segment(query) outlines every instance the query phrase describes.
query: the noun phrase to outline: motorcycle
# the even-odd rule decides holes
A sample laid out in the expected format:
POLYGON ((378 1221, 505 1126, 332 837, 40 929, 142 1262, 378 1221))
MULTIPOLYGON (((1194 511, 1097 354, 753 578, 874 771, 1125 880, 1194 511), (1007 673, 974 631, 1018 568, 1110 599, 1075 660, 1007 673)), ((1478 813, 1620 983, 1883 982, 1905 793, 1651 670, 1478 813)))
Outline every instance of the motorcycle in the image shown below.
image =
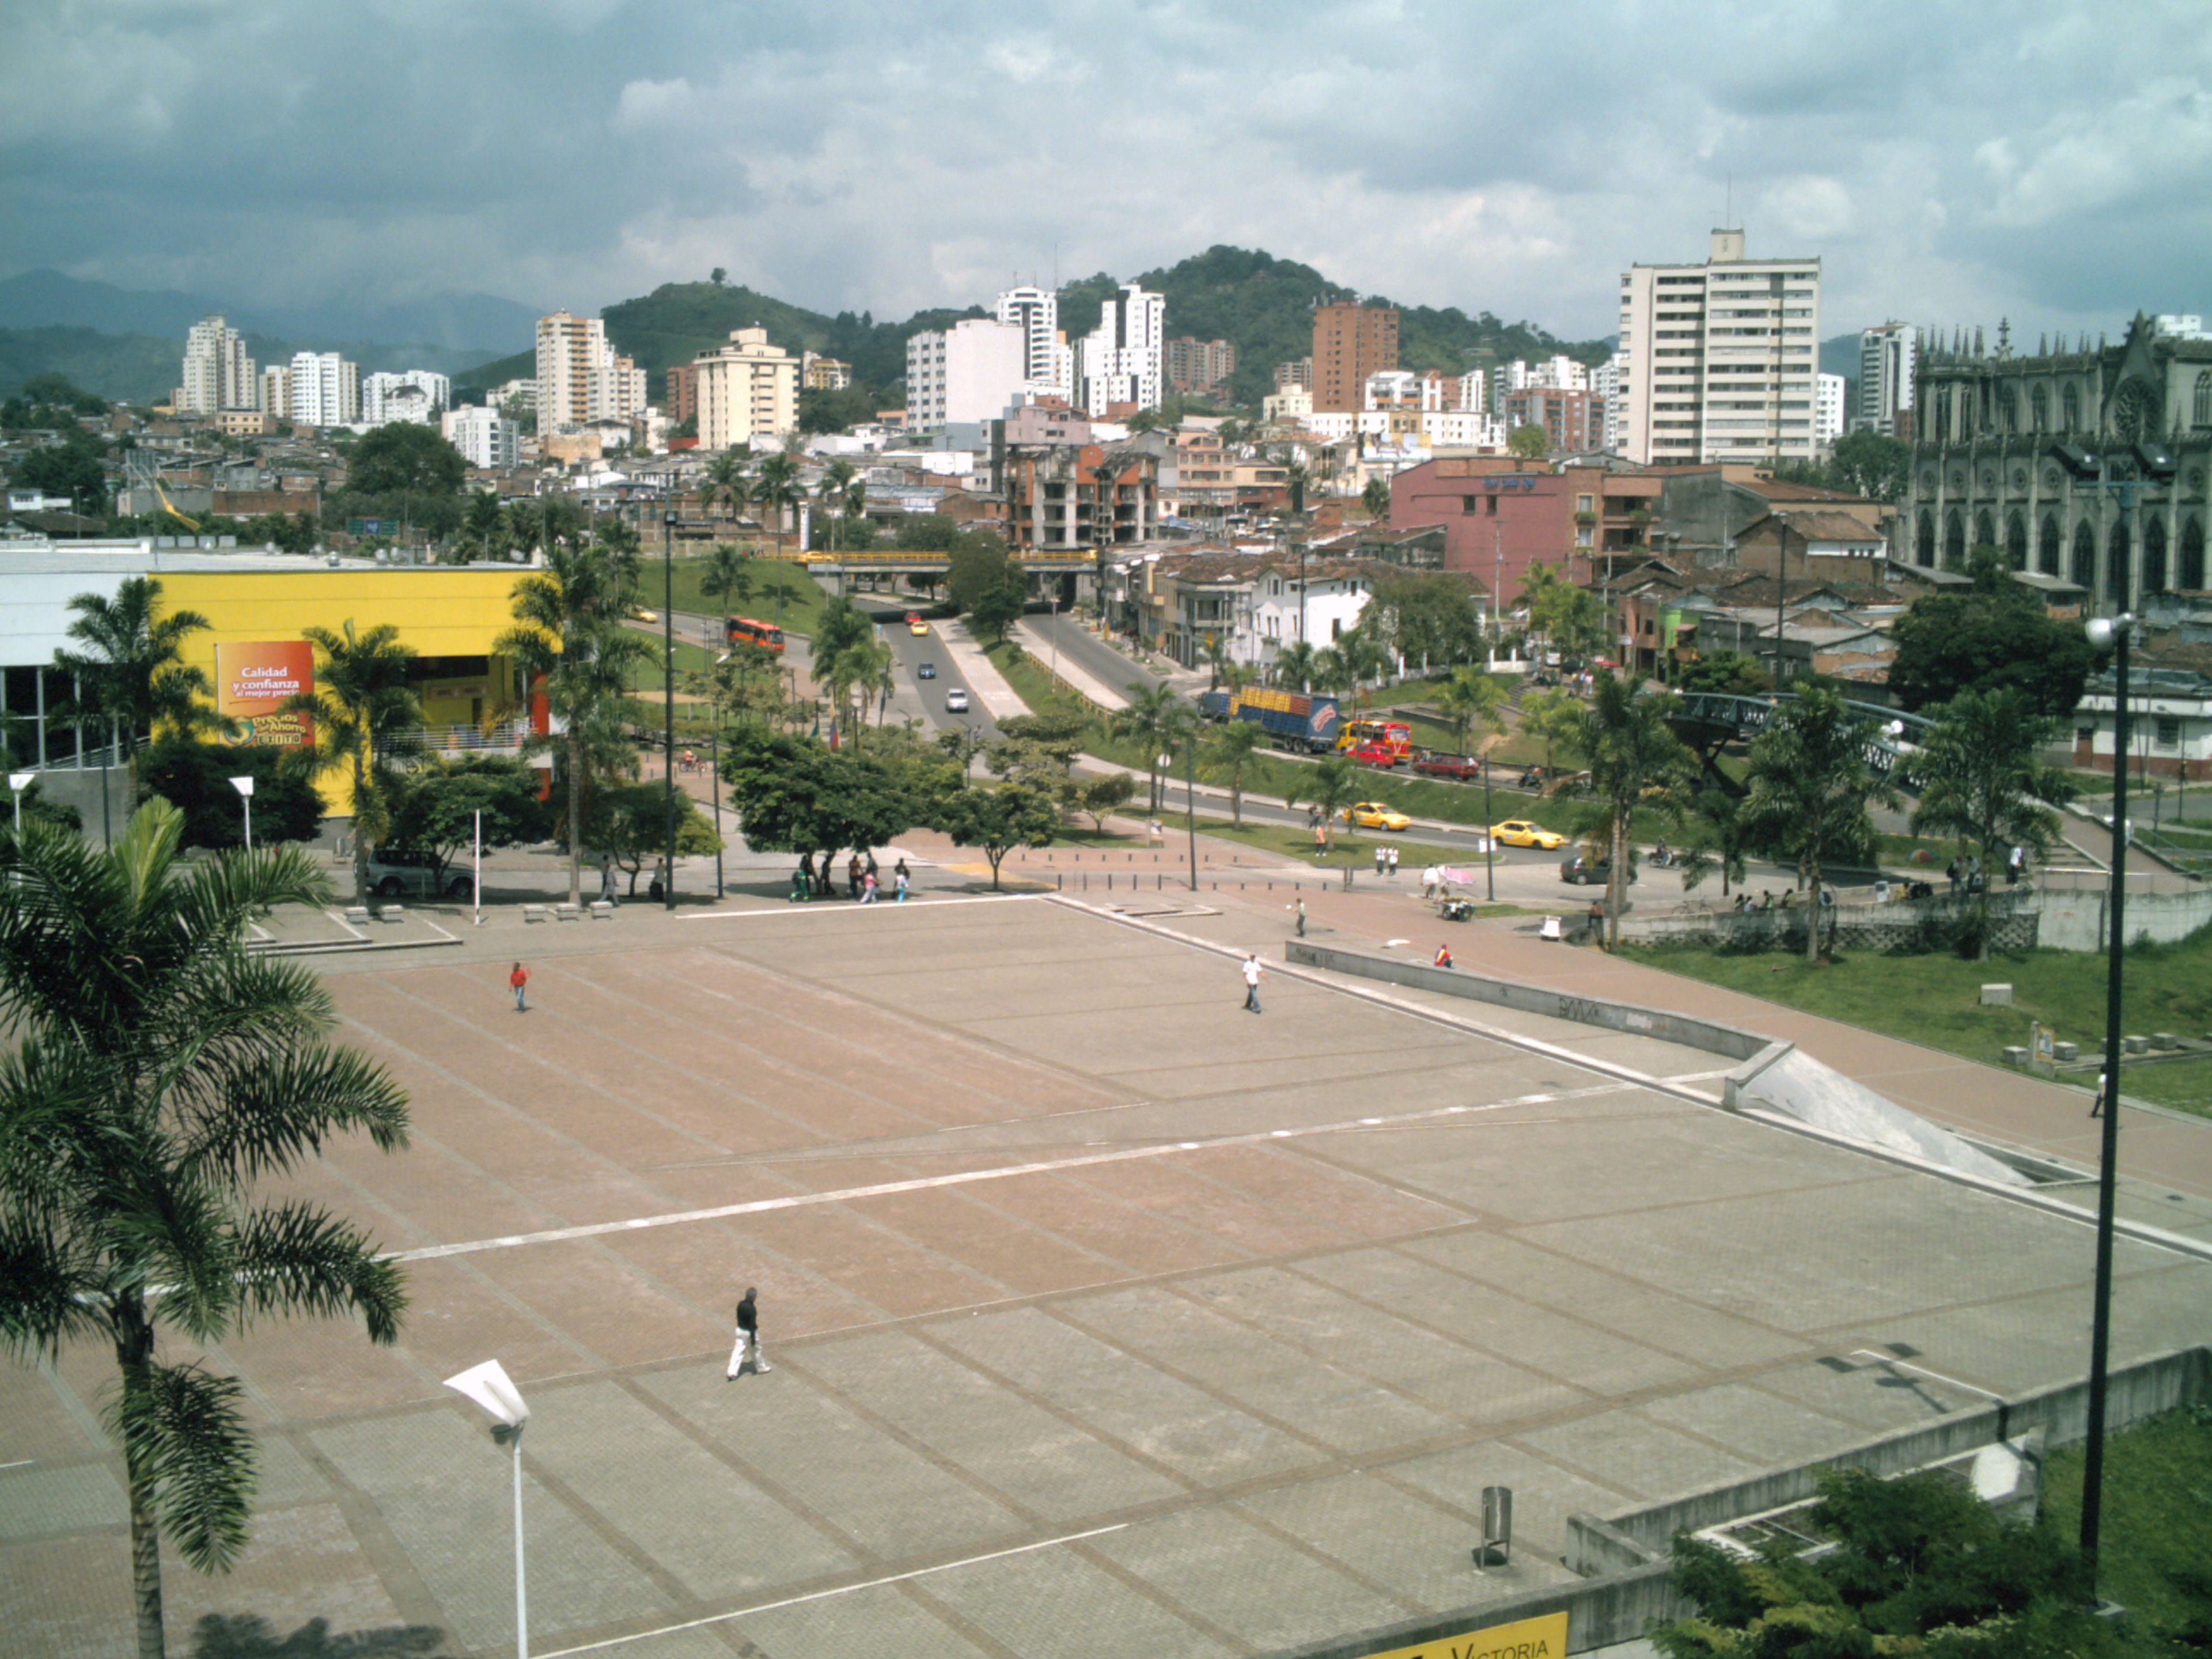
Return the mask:
POLYGON ((1678 865, 1680 857, 1677 853, 1662 843, 1656 847, 1651 854, 1649 862, 1655 867, 1673 867, 1678 865))

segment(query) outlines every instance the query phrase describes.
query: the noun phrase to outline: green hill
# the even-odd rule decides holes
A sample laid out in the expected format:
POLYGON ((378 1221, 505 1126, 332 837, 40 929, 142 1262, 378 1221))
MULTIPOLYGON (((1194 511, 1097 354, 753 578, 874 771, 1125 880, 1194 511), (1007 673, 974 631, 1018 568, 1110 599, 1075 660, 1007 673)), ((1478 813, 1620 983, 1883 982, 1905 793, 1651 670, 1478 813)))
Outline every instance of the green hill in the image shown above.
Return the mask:
MULTIPOLYGON (((916 332, 988 314, 983 307, 925 311, 898 323, 876 321, 870 313, 825 315, 742 288, 691 282, 663 285, 648 295, 609 306, 602 313, 611 343, 647 368, 658 402, 663 371, 723 343, 739 327, 763 326, 771 343, 793 353, 811 350, 848 363, 859 384, 886 392, 904 378, 906 341, 916 332)), ((1133 280, 1164 296, 1170 335, 1227 339, 1237 346, 1239 366, 1231 386, 1237 403, 1252 406, 1273 390, 1276 366, 1310 355, 1314 304, 1361 297, 1305 265, 1255 251, 1218 246, 1170 268, 1144 272, 1133 280)), ((1485 311, 1470 318, 1457 308, 1399 307, 1401 367, 1455 374, 1503 361, 1563 353, 1585 362, 1601 362, 1612 349, 1610 341, 1565 342, 1531 323, 1506 324, 1485 311)), ((1118 280, 1103 273, 1066 283, 1060 289, 1061 328, 1072 341, 1096 328, 1103 303, 1118 292, 1118 280)), ((536 373, 531 352, 484 364, 467 377, 467 387, 480 388, 536 373)))

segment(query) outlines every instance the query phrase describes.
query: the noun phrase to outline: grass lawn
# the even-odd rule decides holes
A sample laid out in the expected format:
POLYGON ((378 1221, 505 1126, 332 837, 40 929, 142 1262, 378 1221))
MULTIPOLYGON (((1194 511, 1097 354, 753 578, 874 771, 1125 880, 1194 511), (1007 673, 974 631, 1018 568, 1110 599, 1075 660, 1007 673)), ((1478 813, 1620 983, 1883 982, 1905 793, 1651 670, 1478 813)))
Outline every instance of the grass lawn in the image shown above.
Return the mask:
MULTIPOLYGON (((2206 1523, 2207 1503, 2212 1503, 2212 1407, 2201 1404, 2151 1419, 2107 1439, 2100 1531, 2099 1590, 2127 1608, 2136 1628, 2176 1632, 2192 1619, 2212 1625, 2212 1585, 2203 1584, 2194 1593, 2175 1583, 2175 1574, 2204 1575, 2212 1559, 2212 1529, 2206 1523)), ((2043 1513, 2046 1522, 2069 1541, 2078 1536, 2084 1451, 2077 1445, 2051 1454, 2045 1466, 2043 1513)), ((2146 1642, 2142 1651, 2166 1651, 2146 1642)), ((2172 1652, 2202 1651, 2201 1648, 2174 1648, 2172 1652)))
MULTIPOLYGON (((2027 1043, 2030 1022, 2038 1020, 2088 1050, 2100 1047, 2105 1026, 2106 960, 2103 955, 2040 950, 2018 954, 1997 953, 1981 964, 1946 955, 1914 956, 1845 951, 1827 964, 1808 968, 1799 955, 1729 953, 1691 947, 1661 949, 1624 944, 1621 954, 1654 966, 1978 1060, 1996 1062, 2003 1047, 2027 1043), (2011 982, 2014 1006, 1984 1008, 1978 1000, 1984 982, 2011 982)), ((2212 934, 2168 945, 2140 945, 2127 952, 2123 1029, 2130 1035, 2166 1030, 2188 1037, 2212 1032, 2212 934)), ((2123 1066, 2123 1092, 2212 1116, 2212 1061, 2123 1066)), ((2061 1079, 2088 1088, 2089 1074, 2061 1079)))
MULTIPOLYGON (((801 568, 782 561, 750 558, 743 562, 750 591, 744 598, 706 595, 700 585, 709 561, 702 556, 674 559, 672 574, 675 607, 678 611, 711 615, 738 614, 780 623, 787 632, 811 637, 828 599, 821 586, 801 568)), ((663 583, 660 571, 648 568, 641 580, 639 604, 656 611, 660 607, 663 583)), ((657 551, 647 565, 657 563, 657 551)))

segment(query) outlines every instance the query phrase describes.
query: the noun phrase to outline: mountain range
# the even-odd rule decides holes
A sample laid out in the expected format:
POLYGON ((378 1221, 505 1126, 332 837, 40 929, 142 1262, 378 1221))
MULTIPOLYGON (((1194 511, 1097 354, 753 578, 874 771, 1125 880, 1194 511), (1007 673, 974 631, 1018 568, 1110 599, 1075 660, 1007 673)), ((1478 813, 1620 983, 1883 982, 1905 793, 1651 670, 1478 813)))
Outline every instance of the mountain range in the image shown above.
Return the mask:
MULTIPOLYGON (((338 350, 368 371, 425 367, 453 376, 459 395, 534 374, 534 308, 483 294, 442 294, 398 304, 360 301, 275 310, 234 307, 179 291, 138 292, 42 269, 0 280, 0 395, 40 372, 60 372, 87 390, 132 403, 159 401, 178 381, 185 333, 201 319, 220 313, 247 337, 248 350, 263 364, 284 362, 297 349, 338 350)), ((981 307, 923 311, 897 323, 848 311, 830 317, 741 287, 697 282, 672 284, 603 308, 610 341, 647 369, 657 399, 662 371, 723 343, 734 328, 763 326, 773 343, 795 353, 808 349, 849 364, 858 382, 884 390, 903 377, 906 341, 915 332, 987 314, 981 307)), ((1130 280, 1164 296, 1171 334, 1232 342, 1239 357, 1231 396, 1247 406, 1272 392, 1276 365, 1309 355, 1314 304, 1353 299, 1389 306, 1382 295, 1361 295, 1305 265, 1253 250, 1221 246, 1130 280)), ((1487 313, 1399 305, 1401 367, 1456 374, 1500 362, 1565 355, 1591 364, 1604 361, 1613 340, 1563 341, 1534 323, 1505 323, 1487 313)), ((1090 331, 1120 283, 1103 272, 1060 287, 1060 326, 1071 340, 1090 331)), ((1856 336, 1822 343, 1822 369, 1855 374, 1856 336)))

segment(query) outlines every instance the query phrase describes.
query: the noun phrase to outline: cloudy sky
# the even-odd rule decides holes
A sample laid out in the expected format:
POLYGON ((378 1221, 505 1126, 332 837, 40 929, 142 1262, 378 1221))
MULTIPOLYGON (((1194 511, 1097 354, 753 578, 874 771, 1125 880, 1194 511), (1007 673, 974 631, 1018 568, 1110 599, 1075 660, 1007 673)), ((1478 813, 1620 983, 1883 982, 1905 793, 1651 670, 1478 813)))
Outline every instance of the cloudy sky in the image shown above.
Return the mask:
POLYGON ((1577 339, 1613 331, 1619 275, 1630 263, 1698 260, 1730 204, 1754 253, 1822 256, 1826 335, 1884 319, 2116 332, 2136 309, 2212 313, 2212 6, 2201 0, 2093 3, 1596 0, 1550 6, 1470 0, 11 0, 0 11, 0 275, 45 265, 132 288, 181 288, 236 307, 465 289, 580 312, 726 266, 732 281, 812 308, 902 318, 921 307, 981 302, 1010 281, 1139 273, 1221 243, 1264 249, 1370 294, 1531 320, 1577 339))

